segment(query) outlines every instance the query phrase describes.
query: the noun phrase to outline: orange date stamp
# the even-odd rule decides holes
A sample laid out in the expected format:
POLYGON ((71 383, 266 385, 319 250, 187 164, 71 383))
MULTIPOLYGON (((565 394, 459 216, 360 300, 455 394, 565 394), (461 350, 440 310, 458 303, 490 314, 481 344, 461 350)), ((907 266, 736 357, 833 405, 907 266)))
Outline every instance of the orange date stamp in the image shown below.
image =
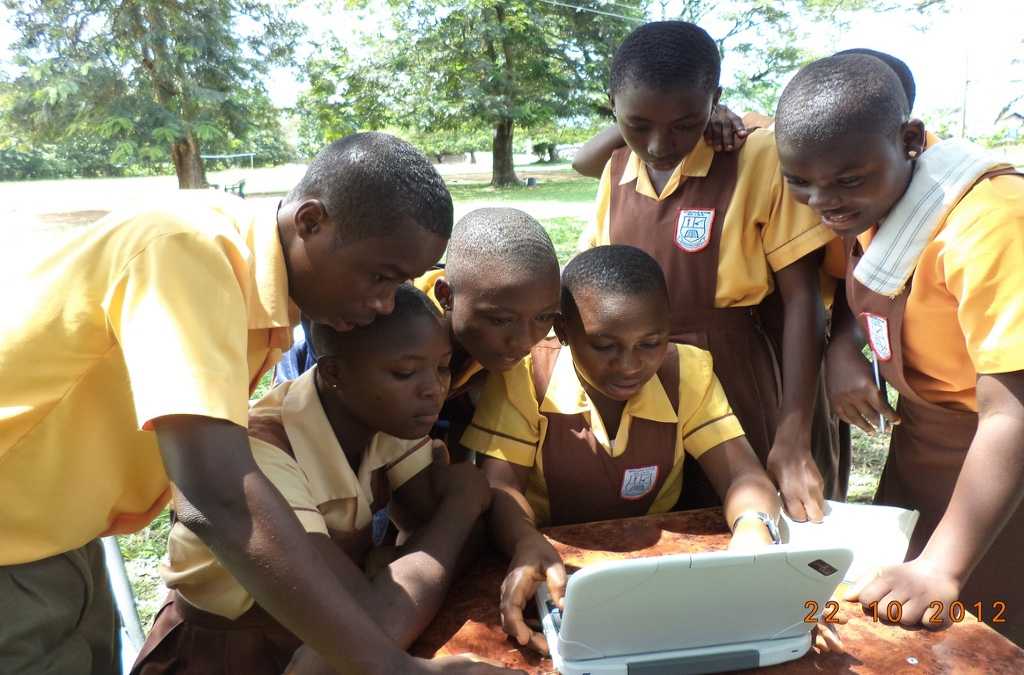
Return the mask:
MULTIPOLYGON (((948 617, 950 623, 960 623, 969 619, 968 608, 963 602, 955 601, 947 605, 940 601, 931 601, 926 611, 924 623, 934 625, 942 625, 948 617)), ((802 605, 809 611, 804 618, 804 623, 816 623, 820 622, 828 624, 841 623, 837 617, 840 609, 840 603, 833 600, 827 601, 821 611, 819 620, 819 604, 815 601, 809 600, 802 605)), ((899 623, 903 617, 903 602, 892 601, 882 608, 877 601, 868 604, 865 612, 873 622, 885 621, 889 623, 899 623)), ((971 607, 975 621, 982 622, 988 615, 990 623, 1005 623, 1006 602, 1000 601, 993 601, 990 608, 981 602, 972 603, 971 607)))

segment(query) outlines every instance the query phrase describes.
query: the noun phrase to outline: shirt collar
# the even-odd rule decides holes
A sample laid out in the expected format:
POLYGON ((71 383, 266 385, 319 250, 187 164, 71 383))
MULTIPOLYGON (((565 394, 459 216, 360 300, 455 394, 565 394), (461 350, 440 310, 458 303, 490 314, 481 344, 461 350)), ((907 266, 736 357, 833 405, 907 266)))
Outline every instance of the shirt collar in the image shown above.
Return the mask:
POLYGON ((360 464, 358 475, 354 472, 331 426, 317 392, 314 367, 291 382, 282 404, 281 421, 295 457, 308 479, 312 495, 318 504, 340 499, 355 498, 365 501, 367 511, 372 500, 371 473, 389 463, 383 448, 391 437, 380 433, 375 434, 360 464))
POLYGON ((673 194, 685 177, 690 178, 706 177, 714 157, 714 150, 701 139, 690 152, 675 169, 666 184, 660 196, 656 193, 648 175, 643 162, 635 152, 631 151, 624 171, 618 185, 624 185, 637 180, 636 190, 642 194, 654 199, 662 200, 673 194))
MULTIPOLYGON (((596 410, 575 369, 570 350, 564 347, 559 353, 544 400, 540 406, 540 411, 564 414, 591 413, 596 410)), ((655 375, 627 402, 622 417, 636 417, 663 423, 678 423, 677 411, 673 408, 659 377, 655 375)))
POLYGON ((298 323, 300 312, 289 296, 286 264, 277 226, 276 219, 264 219, 260 214, 240 228, 251 257, 255 290, 250 296, 248 301, 249 329, 288 328, 298 323))

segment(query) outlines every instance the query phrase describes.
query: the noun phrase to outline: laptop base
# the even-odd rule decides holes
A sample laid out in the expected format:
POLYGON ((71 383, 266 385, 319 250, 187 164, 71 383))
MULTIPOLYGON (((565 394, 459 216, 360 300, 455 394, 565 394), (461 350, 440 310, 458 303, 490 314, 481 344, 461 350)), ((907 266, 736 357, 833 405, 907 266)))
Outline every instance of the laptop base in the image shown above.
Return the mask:
POLYGON ((554 644, 552 659, 557 670, 563 675, 695 675, 703 673, 715 673, 773 665, 801 658, 811 647, 811 635, 800 635, 794 637, 775 640, 733 644, 725 646, 678 650, 631 656, 626 656, 570 662, 563 661, 557 653, 557 639, 552 642, 549 637, 549 645, 554 644))

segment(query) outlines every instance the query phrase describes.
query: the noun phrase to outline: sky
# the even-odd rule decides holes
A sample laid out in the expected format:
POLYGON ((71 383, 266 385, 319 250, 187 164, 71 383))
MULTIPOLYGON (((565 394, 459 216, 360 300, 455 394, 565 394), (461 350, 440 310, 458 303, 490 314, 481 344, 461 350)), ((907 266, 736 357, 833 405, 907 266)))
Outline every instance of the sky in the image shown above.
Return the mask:
MULTIPOLYGON (((800 47, 822 55, 854 47, 867 47, 890 53, 904 60, 913 71, 917 84, 917 101, 914 112, 932 126, 944 118, 954 121, 953 129, 959 131, 960 109, 967 93, 966 127, 969 135, 984 135, 993 132, 996 115, 1015 93, 1024 93, 1024 3, 1019 0, 947 0, 946 12, 933 11, 925 15, 905 11, 861 12, 844 16, 846 24, 843 28, 803 20, 798 26, 800 47), (1013 64, 1015 57, 1023 63, 1013 64)), ((300 3, 296 17, 308 24, 313 40, 332 32, 357 53, 362 47, 356 33, 386 28, 386 14, 372 1, 370 9, 362 12, 336 11, 326 17, 315 8, 322 3, 300 3)), ((285 73, 277 72, 268 79, 271 98, 281 107, 291 106, 305 85, 295 72, 285 73)), ((5 11, 0 5, 0 61, 9 58, 6 48, 14 36, 5 11)), ((730 64, 727 54, 723 72, 723 83, 727 85, 730 77, 730 64)), ((1024 101, 1017 108, 1024 113, 1024 101)), ((614 11, 614 3, 609 2, 609 10, 614 11)), ((910 4, 897 0, 892 4, 910 4)), ((727 89, 723 99, 728 102, 727 89)), ((670 12, 674 3, 668 2, 670 12)))

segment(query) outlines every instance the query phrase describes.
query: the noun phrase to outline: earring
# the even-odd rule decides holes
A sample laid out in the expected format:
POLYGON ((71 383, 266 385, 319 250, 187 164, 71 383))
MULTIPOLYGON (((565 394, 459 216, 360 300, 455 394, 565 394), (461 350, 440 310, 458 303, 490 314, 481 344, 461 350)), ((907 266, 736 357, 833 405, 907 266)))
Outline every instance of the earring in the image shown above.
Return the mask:
POLYGON ((919 151, 915 150, 907 150, 907 155, 909 159, 915 159, 919 156, 919 151))

